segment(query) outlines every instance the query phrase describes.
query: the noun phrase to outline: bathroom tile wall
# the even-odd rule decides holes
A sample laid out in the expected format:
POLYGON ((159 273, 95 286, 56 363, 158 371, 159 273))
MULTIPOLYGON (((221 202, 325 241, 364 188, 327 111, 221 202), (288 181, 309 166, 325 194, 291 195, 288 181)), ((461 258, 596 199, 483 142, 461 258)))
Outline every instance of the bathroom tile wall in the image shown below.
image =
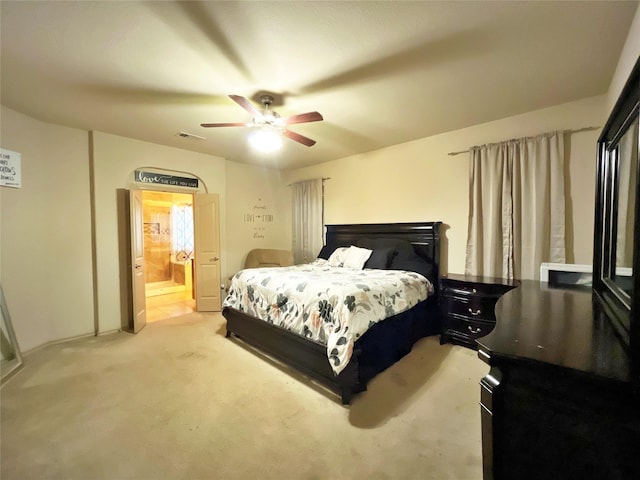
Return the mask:
POLYGON ((170 205, 158 205, 145 201, 143 218, 144 224, 144 254, 146 266, 145 271, 145 283, 168 281, 172 279, 172 273, 170 257, 171 255, 171 209, 170 205))

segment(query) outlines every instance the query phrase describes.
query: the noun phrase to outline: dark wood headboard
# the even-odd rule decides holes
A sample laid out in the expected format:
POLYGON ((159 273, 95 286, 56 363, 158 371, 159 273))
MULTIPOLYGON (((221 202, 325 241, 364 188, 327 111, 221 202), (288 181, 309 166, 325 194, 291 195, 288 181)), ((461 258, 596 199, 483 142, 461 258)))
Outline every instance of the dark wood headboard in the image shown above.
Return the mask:
POLYGON ((358 239, 367 238, 382 238, 403 240, 412 244, 416 253, 435 266, 435 271, 439 276, 440 254, 440 235, 439 230, 442 222, 437 221, 433 222, 401 223, 371 224, 354 224, 326 225, 326 244, 340 246, 348 246, 356 243, 358 239))

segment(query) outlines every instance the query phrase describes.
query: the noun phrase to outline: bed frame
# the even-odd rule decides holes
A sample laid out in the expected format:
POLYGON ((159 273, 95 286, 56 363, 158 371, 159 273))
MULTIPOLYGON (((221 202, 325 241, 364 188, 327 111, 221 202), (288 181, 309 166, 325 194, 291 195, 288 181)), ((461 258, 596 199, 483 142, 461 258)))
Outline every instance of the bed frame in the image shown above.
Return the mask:
MULTIPOLYGON (((438 307, 438 281, 434 281, 436 292, 421 304, 420 318, 408 320, 401 314, 374 325, 356 342, 350 362, 339 375, 335 375, 327 357, 326 346, 299 336, 279 327, 253 317, 230 307, 225 307, 222 312, 227 321, 226 338, 232 334, 248 344, 307 375, 313 378, 340 395, 343 404, 349 405, 353 394, 365 390, 369 379, 399 359, 394 357, 383 365, 373 365, 366 358, 380 357, 377 353, 366 356, 367 344, 374 342, 376 335, 390 339, 399 328, 412 335, 398 335, 404 344, 400 346, 401 355, 408 353, 415 342, 422 337, 441 333, 441 320, 438 307)), ((434 265, 434 279, 438 278, 440 251, 440 241, 439 228, 442 222, 366 224, 327 225, 326 245, 348 246, 363 238, 402 239, 412 244, 416 253, 434 265)))

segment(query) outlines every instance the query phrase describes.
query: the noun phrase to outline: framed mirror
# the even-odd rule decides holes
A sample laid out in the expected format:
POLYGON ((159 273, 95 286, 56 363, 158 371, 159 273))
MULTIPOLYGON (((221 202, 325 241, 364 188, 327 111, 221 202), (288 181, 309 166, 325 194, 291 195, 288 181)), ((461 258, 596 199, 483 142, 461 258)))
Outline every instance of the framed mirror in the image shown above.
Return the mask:
POLYGON ((609 274, 610 279, 620 291, 621 299, 627 307, 631 308, 633 269, 634 237, 635 201, 637 190, 638 152, 638 115, 625 130, 616 145, 617 167, 617 178, 614 182, 617 193, 617 202, 613 205, 617 206, 617 217, 614 224, 616 234, 613 240, 615 244, 615 267, 609 274))
POLYGON ((594 241, 593 289, 595 298, 615 327, 624 343, 636 357, 640 354, 640 319, 636 319, 640 297, 635 275, 640 269, 638 250, 640 246, 640 223, 638 214, 640 207, 638 181, 639 163, 640 58, 634 68, 608 120, 598 141, 598 152, 594 241))
POLYGON ((0 385, 4 384, 11 377, 22 367, 22 357, 13 328, 7 305, 1 285, 0 286, 0 374, 0 385))

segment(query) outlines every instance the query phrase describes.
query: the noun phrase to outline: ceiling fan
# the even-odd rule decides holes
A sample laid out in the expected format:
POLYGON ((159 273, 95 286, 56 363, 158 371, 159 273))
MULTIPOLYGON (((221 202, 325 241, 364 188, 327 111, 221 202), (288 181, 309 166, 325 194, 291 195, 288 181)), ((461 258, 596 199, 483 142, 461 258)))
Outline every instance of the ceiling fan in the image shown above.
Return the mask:
POLYGON ((277 132, 290 139, 309 147, 314 145, 316 141, 287 129, 288 125, 319 121, 323 120, 322 115, 317 111, 294 115, 286 117, 282 117, 276 112, 270 109, 274 99, 272 95, 264 94, 260 96, 260 100, 264 108, 261 111, 256 108, 244 97, 236 95, 229 95, 229 97, 253 116, 252 122, 248 123, 237 122, 225 123, 202 123, 201 127, 234 127, 238 126, 253 127, 257 127, 277 132))

